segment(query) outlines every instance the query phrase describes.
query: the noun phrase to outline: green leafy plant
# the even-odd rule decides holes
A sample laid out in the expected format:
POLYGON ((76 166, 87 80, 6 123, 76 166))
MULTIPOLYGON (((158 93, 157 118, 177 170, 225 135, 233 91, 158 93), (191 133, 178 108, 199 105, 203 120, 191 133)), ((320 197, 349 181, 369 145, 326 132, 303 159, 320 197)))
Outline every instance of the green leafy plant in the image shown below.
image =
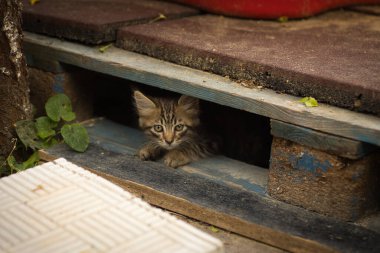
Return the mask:
POLYGON ((72 109, 71 101, 65 94, 58 94, 49 98, 45 105, 45 109, 47 116, 43 116, 32 120, 26 120, 18 121, 15 125, 15 129, 18 137, 21 143, 19 143, 17 139, 14 139, 14 146, 8 157, 0 157, 0 168, 7 166, 9 167, 11 173, 21 171, 34 166, 39 161, 38 150, 48 148, 62 141, 66 143, 72 149, 79 152, 84 152, 87 148, 89 144, 89 138, 86 128, 80 124, 71 122, 75 120, 76 116, 72 109), (22 147, 33 151, 32 155, 25 161, 21 163, 17 162, 13 152, 17 149, 22 147))

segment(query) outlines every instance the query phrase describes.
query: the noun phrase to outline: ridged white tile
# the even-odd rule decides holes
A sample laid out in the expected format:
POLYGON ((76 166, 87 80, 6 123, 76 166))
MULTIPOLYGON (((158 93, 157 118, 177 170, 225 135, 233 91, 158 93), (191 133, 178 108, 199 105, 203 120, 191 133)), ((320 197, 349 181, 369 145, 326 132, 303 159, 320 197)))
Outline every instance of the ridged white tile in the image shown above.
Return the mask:
POLYGON ((220 241, 159 209, 153 207, 114 184, 61 158, 53 162, 47 163, 17 174, 0 179, 0 252, 114 252, 153 252, 174 252, 178 253, 195 252, 223 252, 223 246, 220 241))

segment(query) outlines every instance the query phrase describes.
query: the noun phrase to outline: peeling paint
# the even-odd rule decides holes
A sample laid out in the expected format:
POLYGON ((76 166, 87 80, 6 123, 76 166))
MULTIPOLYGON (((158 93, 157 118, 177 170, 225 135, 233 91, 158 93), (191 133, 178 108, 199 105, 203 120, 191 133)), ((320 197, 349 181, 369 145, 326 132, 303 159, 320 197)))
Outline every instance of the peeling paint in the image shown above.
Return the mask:
POLYGON ((312 155, 306 152, 301 152, 300 155, 292 155, 290 156, 290 160, 291 164, 294 169, 306 171, 311 173, 315 175, 316 176, 322 176, 322 174, 327 172, 327 171, 333 167, 331 163, 327 160, 323 161, 321 161, 317 159, 312 155))
POLYGON ((64 93, 64 86, 65 78, 65 74, 56 74, 54 77, 53 90, 54 92, 59 93, 64 93))

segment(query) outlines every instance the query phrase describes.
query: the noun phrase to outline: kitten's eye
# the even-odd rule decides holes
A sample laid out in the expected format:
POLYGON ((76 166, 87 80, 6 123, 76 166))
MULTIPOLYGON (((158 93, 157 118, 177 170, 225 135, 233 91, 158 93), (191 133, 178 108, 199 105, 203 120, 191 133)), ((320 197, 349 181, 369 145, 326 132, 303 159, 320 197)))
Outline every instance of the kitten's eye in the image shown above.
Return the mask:
POLYGON ((160 125, 154 125, 153 127, 156 132, 162 132, 163 131, 163 127, 160 125))
POLYGON ((184 127, 184 125, 183 124, 179 124, 175 126, 175 130, 178 131, 182 131, 184 127))

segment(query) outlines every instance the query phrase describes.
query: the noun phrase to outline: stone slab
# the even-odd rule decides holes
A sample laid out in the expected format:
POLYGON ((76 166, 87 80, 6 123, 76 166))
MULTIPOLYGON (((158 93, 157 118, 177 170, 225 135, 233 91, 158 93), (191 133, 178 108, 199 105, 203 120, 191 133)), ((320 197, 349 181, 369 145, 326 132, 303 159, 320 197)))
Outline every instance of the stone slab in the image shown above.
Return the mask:
POLYGON ((298 96, 313 96, 319 101, 346 108, 373 113, 380 115, 380 28, 380 17, 347 11, 336 11, 305 20, 291 21, 283 23, 272 21, 263 21, 236 19, 210 15, 190 17, 177 20, 123 28, 119 30, 117 44, 121 48, 149 55, 161 59, 226 76, 242 81, 243 86, 262 86, 298 96))
POLYGON ((192 8, 172 3, 146 0, 135 1, 131 0, 76 0, 54 1, 41 1, 34 5, 30 5, 28 0, 23 0, 24 5, 23 16, 23 28, 28 31, 46 34, 72 40, 78 40, 85 43, 96 44, 115 40, 115 32, 118 27, 125 25, 130 25, 140 23, 148 23, 156 19, 161 14, 168 18, 192 15, 199 12, 192 8))
POLYGON ((357 12, 362 12, 366 13, 380 16, 380 4, 376 5, 357 5, 349 7, 350 10, 359 11, 357 12))

